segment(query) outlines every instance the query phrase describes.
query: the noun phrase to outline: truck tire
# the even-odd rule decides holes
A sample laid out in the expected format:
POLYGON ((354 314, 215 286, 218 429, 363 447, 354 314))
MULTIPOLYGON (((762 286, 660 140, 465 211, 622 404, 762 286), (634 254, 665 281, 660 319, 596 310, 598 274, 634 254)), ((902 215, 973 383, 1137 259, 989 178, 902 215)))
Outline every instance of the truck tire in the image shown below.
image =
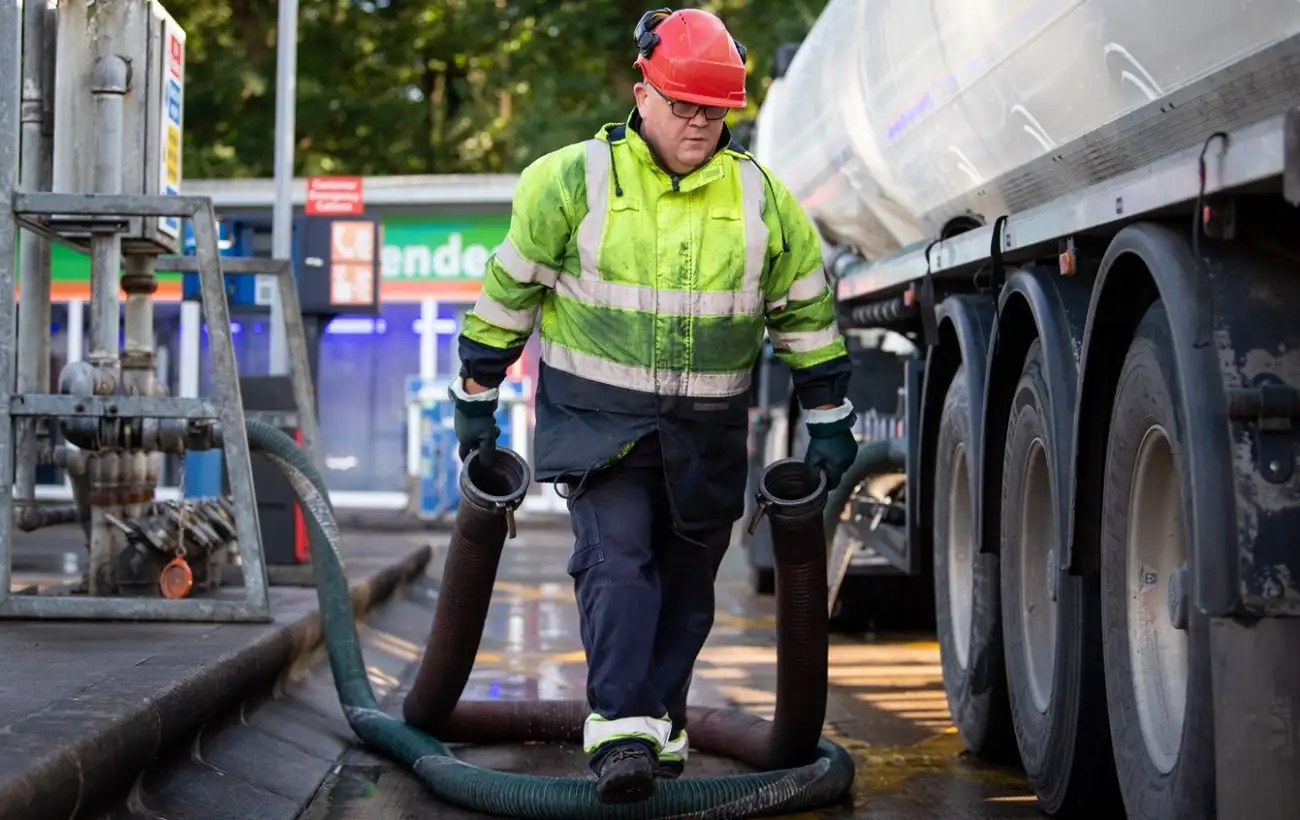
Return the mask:
POLYGON ((1214 817, 1214 758, 1208 619, 1186 603, 1195 572, 1184 522, 1188 518, 1181 477, 1189 467, 1181 453, 1184 434, 1172 336, 1162 302, 1151 306, 1137 329, 1121 370, 1114 401, 1106 457, 1100 544, 1104 661, 1110 726, 1122 798, 1129 817, 1150 820, 1200 820, 1214 817))
POLYGON ((943 405, 937 439, 934 480, 933 525, 935 609, 944 684, 952 719, 968 751, 993 762, 1014 762, 1016 750, 1007 697, 1000 621, 997 555, 974 553, 974 501, 969 476, 970 460, 975 457, 969 422, 970 400, 965 366, 961 366, 952 379, 943 405))
POLYGON ((1100 605, 1096 585, 1058 571, 1060 533, 1053 493, 1053 423, 1041 341, 1035 340, 1028 350, 1010 409, 1003 458, 1001 509, 1000 591, 1011 715, 1023 766, 1045 813, 1084 816, 1121 816, 1109 737, 1101 646, 1100 605))

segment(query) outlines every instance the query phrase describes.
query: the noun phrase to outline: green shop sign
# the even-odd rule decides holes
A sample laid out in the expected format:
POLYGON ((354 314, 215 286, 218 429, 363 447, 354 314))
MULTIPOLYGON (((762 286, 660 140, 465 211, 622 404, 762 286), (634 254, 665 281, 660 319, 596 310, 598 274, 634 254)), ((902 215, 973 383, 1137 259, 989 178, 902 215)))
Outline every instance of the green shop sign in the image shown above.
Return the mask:
MULTIPOLYGON (((90 261, 87 255, 56 243, 51 245, 51 298, 56 301, 84 300, 89 299, 90 261)), ((159 290, 155 297, 164 300, 179 298, 182 275, 174 273, 158 273, 159 290)))
POLYGON ((383 219, 382 276, 383 280, 446 281, 474 281, 482 278, 489 257, 505 238, 509 227, 509 215, 501 214, 446 218, 438 217, 390 217, 383 219))
MULTIPOLYGON (((383 241, 381 256, 381 273, 384 281, 394 286, 393 295, 403 292, 414 294, 427 288, 463 283, 470 285, 482 279, 488 258, 506 237, 510 221, 507 213, 456 217, 430 216, 389 217, 382 219, 383 241)), ((52 297, 58 301, 88 298, 90 271, 89 257, 57 244, 51 250, 52 297)), ((159 274, 160 289, 157 298, 164 299, 179 299, 181 278, 180 274, 159 274)))

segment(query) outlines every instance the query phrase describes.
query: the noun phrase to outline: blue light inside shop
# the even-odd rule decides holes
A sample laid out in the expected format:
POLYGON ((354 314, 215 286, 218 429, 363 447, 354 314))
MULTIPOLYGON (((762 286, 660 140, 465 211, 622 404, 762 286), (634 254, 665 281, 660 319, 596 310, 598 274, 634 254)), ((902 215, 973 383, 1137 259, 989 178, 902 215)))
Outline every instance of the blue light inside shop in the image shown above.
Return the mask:
MULTIPOLYGON (((331 321, 324 331, 325 335, 342 335, 355 336, 386 335, 389 330, 388 321, 382 318, 360 317, 339 317, 331 321)), ((459 324, 453 319, 440 319, 433 322, 434 331, 439 335, 453 335, 459 332, 459 324)), ((252 323, 249 329, 253 335, 261 335, 267 332, 267 325, 262 322, 252 323)), ((419 318, 411 323, 409 332, 418 336, 422 331, 423 323, 419 318)), ((238 335, 245 331, 243 323, 237 321, 231 323, 231 334, 238 335)), ((204 324, 203 333, 207 335, 207 328, 204 324)))
MULTIPOLYGON (((340 317, 332 320, 325 330, 326 335, 385 335, 389 330, 386 319, 365 317, 340 317)), ((433 322, 434 332, 439 335, 453 335, 459 332, 459 324, 453 319, 440 319, 433 322)), ((418 335, 422 333, 423 322, 420 318, 411 323, 409 332, 418 335)))

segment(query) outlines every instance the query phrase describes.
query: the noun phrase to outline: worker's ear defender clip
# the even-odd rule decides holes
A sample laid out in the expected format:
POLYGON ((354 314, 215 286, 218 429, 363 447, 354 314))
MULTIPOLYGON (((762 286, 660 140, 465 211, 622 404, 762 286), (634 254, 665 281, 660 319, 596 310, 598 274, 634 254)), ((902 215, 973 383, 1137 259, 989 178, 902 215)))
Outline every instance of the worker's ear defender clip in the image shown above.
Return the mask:
POLYGON ((659 36, 653 30, 665 19, 672 14, 672 9, 667 7, 645 12, 637 23, 634 32, 634 37, 638 51, 643 57, 649 59, 660 40, 659 36))
MULTIPOLYGON (((654 32, 655 28, 665 19, 673 13, 672 9, 666 7, 645 12, 638 22, 634 30, 634 38, 639 54, 648 60, 660 41, 659 36, 654 32)), ((747 51, 746 47, 733 37, 733 42, 737 50, 742 64, 746 59, 747 51)))

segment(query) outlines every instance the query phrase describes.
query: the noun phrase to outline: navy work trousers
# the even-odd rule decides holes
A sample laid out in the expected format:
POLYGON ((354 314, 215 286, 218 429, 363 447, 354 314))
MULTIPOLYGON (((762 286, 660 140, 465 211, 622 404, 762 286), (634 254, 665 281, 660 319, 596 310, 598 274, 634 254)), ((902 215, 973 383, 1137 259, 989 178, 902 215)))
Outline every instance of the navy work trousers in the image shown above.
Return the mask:
POLYGON ((627 718, 671 718, 673 737, 685 728, 687 695, 693 666, 714 623, 714 581, 730 541, 731 527, 681 533, 675 530, 669 505, 663 459, 657 435, 642 440, 617 464, 589 475, 583 484, 569 486, 576 491, 568 503, 576 544, 568 565, 580 613, 581 638, 588 660, 587 700, 593 713, 609 721, 627 718))

